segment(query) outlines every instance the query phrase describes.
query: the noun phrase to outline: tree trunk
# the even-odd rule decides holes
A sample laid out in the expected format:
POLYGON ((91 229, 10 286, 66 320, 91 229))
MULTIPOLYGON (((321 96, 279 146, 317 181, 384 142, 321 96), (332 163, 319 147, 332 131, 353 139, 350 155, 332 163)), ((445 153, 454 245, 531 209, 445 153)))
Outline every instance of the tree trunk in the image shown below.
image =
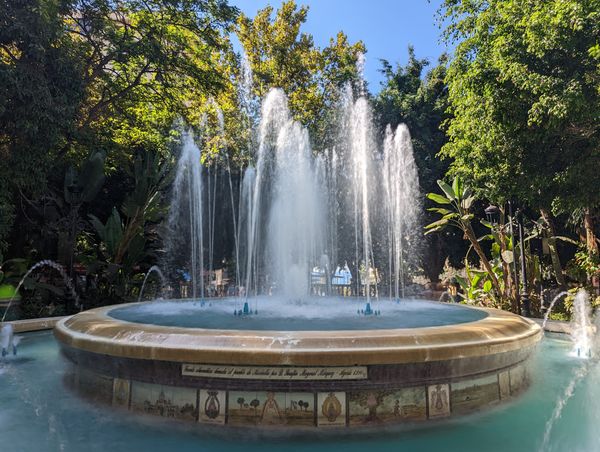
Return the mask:
POLYGON ((590 209, 585 207, 584 212, 584 226, 586 234, 586 246, 588 253, 593 254, 598 254, 598 243, 595 234, 593 221, 590 209))
POLYGON ((562 287, 566 287, 566 281, 562 269, 562 267, 556 244, 555 231, 554 225, 550 214, 547 210, 542 208, 540 210, 542 217, 547 225, 548 241, 548 245, 555 275, 557 283, 562 287))
POLYGON ((497 278, 487 257, 483 251, 479 243, 470 223, 464 224, 464 231, 466 236, 471 243, 487 273, 490 278, 495 292, 498 296, 502 297, 502 292, 497 278))

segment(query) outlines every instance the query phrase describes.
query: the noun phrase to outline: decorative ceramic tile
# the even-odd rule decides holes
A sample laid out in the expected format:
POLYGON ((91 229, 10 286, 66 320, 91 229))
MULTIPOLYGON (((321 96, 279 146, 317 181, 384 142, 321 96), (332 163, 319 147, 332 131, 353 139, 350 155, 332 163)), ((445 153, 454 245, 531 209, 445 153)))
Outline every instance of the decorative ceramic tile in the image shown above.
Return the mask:
POLYGON ((507 371, 503 371, 498 374, 498 379, 500 395, 500 399, 505 399, 510 397, 510 383, 509 372, 507 371))
POLYGON ((113 390, 112 405, 116 407, 127 408, 129 407, 130 391, 130 380, 126 379, 115 378, 113 381, 113 390))
POLYGON ((303 393, 285 393, 285 415, 286 425, 303 426, 315 426, 315 417, 314 394, 305 392, 303 393))
POLYGON ((286 397, 286 393, 268 392, 241 392, 229 391, 228 420, 229 424, 244 425, 285 425, 286 421, 285 413, 286 397))
POLYGON ((524 365, 520 365, 509 370, 510 382, 510 388, 511 394, 518 394, 526 388, 528 384, 528 378, 527 371, 524 365))
POLYGON ((196 389, 151 384, 133 381, 131 391, 131 410, 138 411, 159 416, 190 420, 195 420, 197 411, 196 403, 197 391, 196 389))
POLYGON ((225 424, 226 400, 226 391, 210 389, 208 390, 200 390, 199 407, 199 423, 218 424, 225 424))
POLYGON ((346 392, 326 392, 324 393, 318 393, 317 418, 317 423, 319 427, 328 426, 346 426, 346 392))
POLYGON ((405 388, 395 392, 393 396, 394 398, 394 404, 393 413, 395 418, 411 420, 423 420, 427 418, 427 411, 426 407, 427 403, 426 398, 426 391, 425 387, 415 387, 413 388, 405 388))
POLYGON ((457 382, 451 384, 451 404, 453 413, 463 413, 470 412, 494 403, 498 402, 499 398, 498 376, 495 374, 474 379, 457 382))
POLYGON ((393 391, 389 390, 352 392, 348 394, 349 418, 350 425, 358 425, 378 423, 395 422, 406 420, 417 420, 426 419, 426 402, 425 387, 416 387, 414 388, 405 388, 393 391))
POLYGON ((228 423, 236 425, 254 425, 258 423, 257 421, 261 408, 261 400, 257 398, 257 392, 235 391, 229 391, 228 396, 228 405, 227 407, 228 423))
POLYGON ((267 392, 265 393, 260 393, 258 398, 261 400, 261 408, 258 421, 259 425, 285 425, 286 423, 285 411, 286 403, 286 393, 267 392))
POLYGON ((428 385, 428 406, 429 418, 444 417, 450 415, 449 384, 428 385))

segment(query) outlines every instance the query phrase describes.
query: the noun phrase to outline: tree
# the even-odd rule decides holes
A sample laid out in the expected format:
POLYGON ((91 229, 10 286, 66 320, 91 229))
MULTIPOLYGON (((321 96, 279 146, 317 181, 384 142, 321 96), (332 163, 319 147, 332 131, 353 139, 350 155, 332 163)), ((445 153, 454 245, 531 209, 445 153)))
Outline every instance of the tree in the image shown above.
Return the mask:
POLYGON ((58 0, 35 0, 26 2, 4 2, 0 12, 0 188, 0 253, 8 248, 7 239, 15 217, 15 200, 19 199, 21 192, 36 197, 43 192, 58 149, 64 144, 65 136, 72 127, 77 115, 77 108, 84 96, 80 58, 63 26, 62 15, 68 10, 69 2, 58 0))
MULTIPOLYGON (((157 0, 112 2, 108 0, 54 0, 34 2, 8 2, 0 11, 0 197, 0 252, 7 249, 8 234, 13 230, 11 255, 23 253, 29 238, 21 238, 13 226, 15 221, 21 225, 30 221, 21 205, 39 202, 44 191, 62 189, 62 176, 69 165, 77 167, 90 155, 102 148, 106 153, 105 170, 109 184, 115 183, 111 177, 130 165, 138 152, 152 152, 167 156, 178 136, 172 130, 179 117, 189 124, 197 125, 212 96, 223 105, 228 126, 236 124, 233 104, 236 61, 228 36, 238 11, 221 0, 157 0)), ((240 136, 233 125, 230 137, 240 136)), ((105 218, 112 206, 105 212, 94 212, 105 218)), ((232 149, 239 148, 235 139, 231 139, 232 149)), ((38 225, 36 235, 44 231, 43 225, 38 225)), ((115 204, 123 202, 122 194, 115 204)))
POLYGON ((301 32, 300 28, 307 18, 308 7, 304 6, 298 8, 292 0, 283 3, 273 16, 273 9, 270 5, 259 11, 253 19, 240 15, 238 22, 238 36, 248 59, 253 73, 253 93, 261 99, 274 87, 283 88, 289 99, 289 105, 295 119, 309 128, 311 135, 320 149, 324 147, 326 119, 331 117, 331 107, 337 102, 338 90, 343 84, 358 80, 356 64, 360 54, 366 52, 362 42, 350 44, 345 34, 339 32, 335 39, 330 39, 330 45, 322 50, 315 46, 312 36, 301 32))
MULTIPOLYGON (((449 24, 445 32, 446 40, 456 42, 456 49, 447 74, 451 117, 448 122, 449 142, 442 148, 442 154, 453 159, 451 172, 462 177, 482 195, 497 203, 503 203, 512 198, 540 210, 550 230, 554 229, 552 214, 559 215, 580 207, 595 216, 600 205, 600 191, 589 188, 600 186, 600 174, 596 169, 600 164, 600 52, 597 37, 600 32, 600 2, 596 0, 545 0, 523 1, 445 0, 441 12, 449 24)), ((562 271, 554 246, 553 261, 559 281, 562 271)), ((589 240, 594 241, 593 222, 585 221, 589 240)))
POLYGON ((240 409, 240 411, 243 407, 243 403, 244 405, 245 399, 243 397, 239 397, 237 400, 238 405, 239 403, 240 409))

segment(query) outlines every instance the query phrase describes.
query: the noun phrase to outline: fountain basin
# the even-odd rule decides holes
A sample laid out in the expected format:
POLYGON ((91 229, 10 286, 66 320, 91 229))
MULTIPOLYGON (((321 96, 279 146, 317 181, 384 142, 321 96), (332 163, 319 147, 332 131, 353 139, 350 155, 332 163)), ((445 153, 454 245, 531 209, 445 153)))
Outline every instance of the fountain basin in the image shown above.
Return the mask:
MULTIPOLYGON (((362 319, 364 329, 306 330, 278 330, 258 329, 243 329, 245 325, 256 326, 251 319, 237 319, 240 329, 181 327, 123 320, 123 309, 143 310, 147 304, 119 305, 86 311, 58 323, 54 332, 65 354, 75 365, 75 386, 85 393, 112 405, 135 411, 209 424, 295 428, 338 427, 420 421, 470 413, 499 403, 520 394, 529 384, 528 361, 542 335, 540 327, 530 320, 502 311, 427 302, 421 306, 415 300, 417 310, 440 308, 433 318, 442 316, 447 308, 466 310, 462 322, 444 325, 389 328, 384 320, 362 319)), ((211 308, 195 307, 200 316, 210 319, 211 308)), ((388 316, 393 318, 396 304, 389 302, 388 316)), ((383 319, 388 304, 380 302, 383 319)), ((225 300, 223 310, 235 301, 225 300)), ((345 307, 347 311, 356 313, 354 307, 345 307)), ((187 308, 190 302, 178 302, 187 308)))

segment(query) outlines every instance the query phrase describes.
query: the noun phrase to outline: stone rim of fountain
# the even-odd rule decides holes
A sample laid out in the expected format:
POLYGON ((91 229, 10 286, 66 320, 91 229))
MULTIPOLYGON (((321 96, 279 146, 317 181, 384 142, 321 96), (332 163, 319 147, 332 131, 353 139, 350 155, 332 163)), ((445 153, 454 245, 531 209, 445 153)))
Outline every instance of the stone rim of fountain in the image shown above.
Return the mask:
POLYGON ((162 361, 246 365, 291 365, 312 366, 398 364, 453 360, 515 351, 535 345, 543 335, 541 328, 534 321, 503 311, 486 308, 472 308, 484 310, 488 315, 481 320, 453 325, 413 328, 341 331, 283 331, 225 330, 164 326, 123 321, 110 317, 109 312, 123 304, 93 309, 58 322, 54 331, 56 338, 66 346, 85 351, 122 358, 147 359, 162 361))

